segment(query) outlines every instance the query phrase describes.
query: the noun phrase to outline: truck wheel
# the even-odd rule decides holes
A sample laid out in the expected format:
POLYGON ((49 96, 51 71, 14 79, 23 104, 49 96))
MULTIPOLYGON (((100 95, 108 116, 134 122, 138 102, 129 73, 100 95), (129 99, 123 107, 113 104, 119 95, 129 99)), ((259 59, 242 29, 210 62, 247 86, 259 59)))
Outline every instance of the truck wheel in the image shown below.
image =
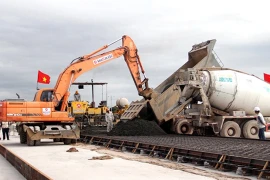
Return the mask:
POLYGON ((180 134, 193 134, 194 129, 189 122, 185 119, 181 120, 180 118, 175 124, 175 133, 180 134))
POLYGON ((35 145, 36 146, 40 146, 41 142, 41 140, 36 140, 34 141, 35 145))
POLYGON ((27 145, 30 146, 34 146, 35 145, 35 141, 30 139, 29 135, 27 133, 27 145))
POLYGON ((53 142, 60 142, 62 140, 59 138, 55 138, 54 137, 53 142))
POLYGON ((241 133, 241 130, 239 126, 236 122, 230 121, 228 121, 224 123, 221 131, 220 134, 223 137, 240 137, 241 133))
POLYGON ((20 142, 21 144, 25 144, 27 141, 27 136, 26 131, 25 133, 22 129, 20 132, 20 142))
POLYGON ((259 130, 257 126, 257 121, 255 120, 250 120, 246 122, 243 127, 242 130, 244 138, 257 139, 258 139, 258 134, 259 130))
POLYGON ((71 139, 64 138, 66 139, 63 140, 65 145, 67 145, 71 144, 71 139))

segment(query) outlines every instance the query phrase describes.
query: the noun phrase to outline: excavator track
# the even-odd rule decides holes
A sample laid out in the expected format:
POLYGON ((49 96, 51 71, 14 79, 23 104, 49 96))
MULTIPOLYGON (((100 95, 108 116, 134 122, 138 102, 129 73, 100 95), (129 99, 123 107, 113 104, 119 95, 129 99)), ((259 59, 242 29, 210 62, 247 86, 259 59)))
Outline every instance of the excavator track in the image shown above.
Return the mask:
POLYGON ((270 177, 270 164, 267 163, 270 161, 270 141, 264 141, 252 139, 230 138, 196 136, 176 135, 154 136, 117 136, 95 135, 81 135, 81 142, 105 146, 108 148, 116 148, 120 150, 128 150, 134 153, 141 153, 143 152, 151 156, 168 159, 174 161, 185 163, 189 162, 198 165, 210 164, 213 168, 226 171, 235 171, 241 169, 244 175, 256 175, 259 177, 270 177))

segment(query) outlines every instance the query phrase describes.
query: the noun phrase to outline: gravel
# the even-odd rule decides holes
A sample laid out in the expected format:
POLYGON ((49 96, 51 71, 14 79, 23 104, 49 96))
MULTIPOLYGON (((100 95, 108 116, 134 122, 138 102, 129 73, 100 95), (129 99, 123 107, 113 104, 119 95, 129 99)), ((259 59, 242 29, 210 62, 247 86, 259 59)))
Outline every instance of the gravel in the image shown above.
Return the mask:
POLYGON ((162 135, 166 135, 166 134, 159 126, 156 122, 142 119, 135 119, 124 122, 120 121, 107 135, 110 136, 149 136, 162 135))
POLYGON ((107 127, 105 126, 88 126, 86 127, 81 130, 81 134, 88 135, 100 135, 107 134, 107 127))

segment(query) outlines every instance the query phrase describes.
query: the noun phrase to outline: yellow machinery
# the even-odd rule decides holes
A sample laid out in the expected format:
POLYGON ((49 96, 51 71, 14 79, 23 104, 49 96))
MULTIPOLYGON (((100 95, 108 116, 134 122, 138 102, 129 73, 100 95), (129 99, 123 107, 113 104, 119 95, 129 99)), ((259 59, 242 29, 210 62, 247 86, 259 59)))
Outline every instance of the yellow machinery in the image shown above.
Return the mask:
POLYGON ((98 107, 89 107, 87 111, 88 115, 88 121, 89 125, 100 126, 106 126, 107 124, 105 120, 105 116, 106 110, 109 108, 105 106, 100 106, 98 107))
POLYGON ((115 119, 114 125, 115 124, 116 124, 120 121, 121 115, 125 112, 126 108, 127 110, 129 106, 127 105, 123 106, 125 107, 120 107, 120 108, 117 106, 116 106, 112 108, 113 110, 112 111, 114 115, 115 119))
POLYGON ((118 106, 114 106, 112 112, 113 110, 113 115, 114 113, 117 117, 118 115, 119 120, 121 116, 129 106, 127 105, 123 106, 125 107, 121 107, 119 108, 118 106))
POLYGON ((68 102, 70 103, 68 108, 68 112, 74 117, 75 117, 75 120, 79 122, 82 121, 83 121, 84 118, 87 113, 89 105, 87 101, 72 101, 68 102))
POLYGON ((74 117, 77 122, 83 123, 84 126, 90 125, 93 126, 93 125, 106 126, 105 115, 107 107, 107 101, 101 101, 98 107, 95 107, 94 96, 94 85, 102 85, 102 96, 103 94, 103 85, 107 85, 107 83, 103 83, 93 82, 93 80, 91 80, 91 82, 75 82, 71 85, 78 85, 78 89, 83 89, 85 84, 86 85, 91 85, 92 87, 92 101, 90 105, 88 101, 70 101, 68 110, 73 117, 74 117))
POLYGON ((107 107, 105 106, 101 106, 99 107, 88 107, 87 111, 89 115, 99 115, 107 113, 106 112, 107 107))
MULTIPOLYGON (((108 109, 107 105, 107 101, 101 101, 98 107, 95 107, 94 96, 94 90, 93 86, 96 85, 104 85, 108 83, 94 83, 92 79, 92 82, 88 83, 88 82, 83 83, 79 82, 73 83, 73 85, 78 85, 79 89, 83 89, 84 84, 85 85, 91 85, 92 87, 92 102, 90 105, 88 101, 70 101, 69 104, 68 112, 74 117, 76 121, 82 123, 84 127, 85 126, 106 126, 107 124, 105 120, 106 109, 107 110, 108 109)), ((129 106, 128 100, 125 98, 119 98, 116 102, 116 107, 115 105, 112 109, 115 119, 114 124, 118 123, 120 120, 121 115, 122 115, 129 106)))
POLYGON ((127 108, 128 110, 129 104, 129 103, 127 99, 125 98, 119 98, 118 100, 117 98, 116 104, 117 105, 113 107, 112 110, 113 113, 115 118, 115 123, 118 123, 120 120, 121 116, 126 110, 127 108))
POLYGON ((69 106, 68 111, 74 118, 75 116, 75 120, 78 122, 84 123, 84 125, 99 125, 106 126, 105 115, 107 107, 105 106, 92 107, 87 101, 70 101, 70 108, 69 106))

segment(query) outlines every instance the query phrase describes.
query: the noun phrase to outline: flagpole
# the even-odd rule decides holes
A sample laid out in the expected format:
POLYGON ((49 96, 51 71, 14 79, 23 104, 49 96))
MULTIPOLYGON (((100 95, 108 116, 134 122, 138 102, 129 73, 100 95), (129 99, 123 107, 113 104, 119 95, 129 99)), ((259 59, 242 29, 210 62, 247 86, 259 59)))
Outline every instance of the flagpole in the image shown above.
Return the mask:
POLYGON ((38 69, 38 74, 37 81, 36 90, 40 90, 38 88, 39 74, 39 70, 38 69))

